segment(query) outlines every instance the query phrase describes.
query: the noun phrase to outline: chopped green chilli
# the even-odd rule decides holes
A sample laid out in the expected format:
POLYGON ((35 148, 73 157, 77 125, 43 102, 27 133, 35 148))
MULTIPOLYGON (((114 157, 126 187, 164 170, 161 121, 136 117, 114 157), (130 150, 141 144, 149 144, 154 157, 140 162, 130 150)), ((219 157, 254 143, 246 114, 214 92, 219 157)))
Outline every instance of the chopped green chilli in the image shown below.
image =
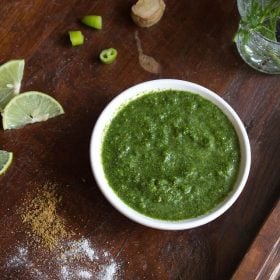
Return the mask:
POLYGON ((88 16, 84 16, 81 21, 82 21, 82 23, 86 25, 95 29, 99 29, 98 30, 102 29, 102 17, 97 15, 86 15, 88 16))
POLYGON ((101 52, 99 56, 102 63, 106 64, 110 64, 116 60, 118 52, 117 51, 115 48, 108 48, 110 49, 105 49, 101 52))
POLYGON ((84 37, 81 31, 68 31, 69 35, 72 46, 76 46, 83 45, 84 41, 84 37))

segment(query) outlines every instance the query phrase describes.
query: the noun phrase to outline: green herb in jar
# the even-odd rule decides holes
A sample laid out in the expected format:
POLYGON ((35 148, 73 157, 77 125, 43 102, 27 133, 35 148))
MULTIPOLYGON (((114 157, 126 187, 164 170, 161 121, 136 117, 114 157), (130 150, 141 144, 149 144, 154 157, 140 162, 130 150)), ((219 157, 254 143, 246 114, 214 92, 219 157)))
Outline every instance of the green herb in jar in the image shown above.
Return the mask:
POLYGON ((262 6, 259 0, 249 0, 247 4, 248 8, 244 17, 242 17, 239 26, 239 28, 234 38, 235 43, 238 36, 242 36, 245 41, 249 39, 250 31, 254 31, 259 33, 263 36, 272 41, 277 41, 277 37, 279 36, 277 28, 279 24, 280 18, 280 0, 274 0, 266 1, 262 6))

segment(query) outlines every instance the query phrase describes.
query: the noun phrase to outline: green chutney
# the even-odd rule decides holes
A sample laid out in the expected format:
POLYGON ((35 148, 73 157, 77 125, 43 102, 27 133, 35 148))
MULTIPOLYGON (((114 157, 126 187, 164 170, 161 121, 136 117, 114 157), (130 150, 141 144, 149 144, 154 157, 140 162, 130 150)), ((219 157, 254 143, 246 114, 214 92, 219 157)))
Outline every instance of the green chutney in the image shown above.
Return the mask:
POLYGON ((164 220, 180 220, 199 216, 208 212, 224 199, 232 189, 239 171, 240 157, 239 141, 235 129, 227 117, 216 105, 196 94, 183 91, 167 90, 148 93, 129 102, 118 111, 104 133, 102 148, 102 161, 105 174, 109 184, 118 196, 129 206, 147 216, 164 220))

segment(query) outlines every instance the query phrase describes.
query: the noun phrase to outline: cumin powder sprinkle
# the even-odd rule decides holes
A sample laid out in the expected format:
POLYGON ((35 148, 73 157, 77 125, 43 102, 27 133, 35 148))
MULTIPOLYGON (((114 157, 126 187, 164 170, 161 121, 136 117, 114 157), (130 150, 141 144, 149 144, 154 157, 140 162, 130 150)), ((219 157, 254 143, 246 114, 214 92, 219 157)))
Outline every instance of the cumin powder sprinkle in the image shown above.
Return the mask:
POLYGON ((70 237, 71 233, 68 231, 66 231, 65 223, 62 217, 59 216, 57 212, 57 207, 61 201, 61 196, 58 196, 56 192, 56 185, 48 182, 41 187, 36 190, 34 197, 30 200, 31 199, 26 199, 23 204, 23 208, 21 210, 21 217, 23 222, 28 226, 30 231, 28 236, 32 237, 33 241, 51 250, 55 248, 58 244, 59 240, 65 238, 70 237))

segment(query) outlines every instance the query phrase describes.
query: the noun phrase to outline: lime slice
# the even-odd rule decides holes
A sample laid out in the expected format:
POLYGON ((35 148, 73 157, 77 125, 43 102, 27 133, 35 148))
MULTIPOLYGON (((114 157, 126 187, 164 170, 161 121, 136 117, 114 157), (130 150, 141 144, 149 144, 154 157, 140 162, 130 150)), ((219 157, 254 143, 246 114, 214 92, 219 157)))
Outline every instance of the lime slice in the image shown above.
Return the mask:
POLYGON ((48 95, 43 93, 34 91, 29 91, 16 96, 6 105, 2 114, 3 119, 2 121, 4 130, 9 129, 16 129, 32 123, 44 121, 62 114, 65 112, 62 107, 55 99, 48 95))
POLYGON ((0 111, 2 111, 7 103, 16 95, 19 93, 21 85, 21 81, 23 76, 24 67, 25 63, 24 60, 12 60, 0 66, 0 111))
POLYGON ((0 151, 0 175, 4 174, 7 170, 11 164, 13 159, 13 153, 1 150, 0 151))

